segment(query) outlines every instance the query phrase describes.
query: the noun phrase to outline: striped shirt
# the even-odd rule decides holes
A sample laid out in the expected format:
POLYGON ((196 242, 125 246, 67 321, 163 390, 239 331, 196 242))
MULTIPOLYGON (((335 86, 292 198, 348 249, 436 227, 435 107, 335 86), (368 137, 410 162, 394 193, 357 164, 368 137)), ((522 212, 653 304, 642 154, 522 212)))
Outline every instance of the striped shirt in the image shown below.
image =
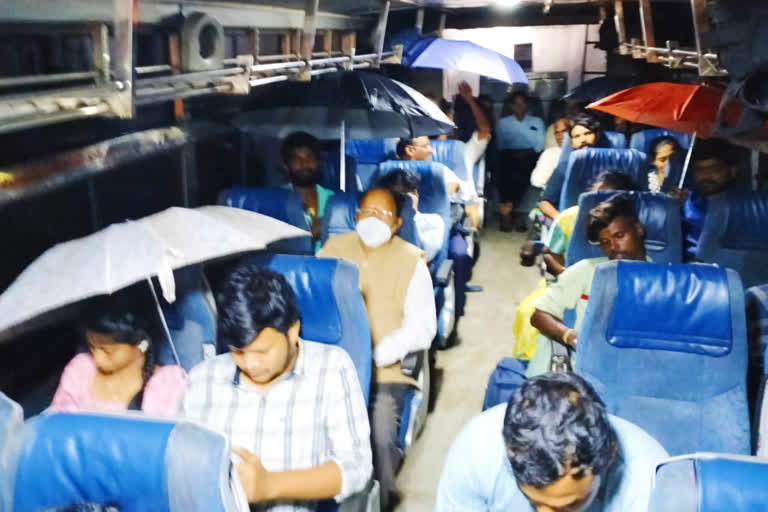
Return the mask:
MULTIPOLYGON (((240 371, 229 354, 223 354, 199 364, 190 372, 183 406, 186 417, 228 437, 233 445, 248 449, 257 456, 268 471, 280 471, 309 469, 327 462, 335 462, 341 470, 342 480, 341 493, 334 498, 339 501, 363 489, 371 476, 372 464, 367 410, 355 368, 348 354, 338 347, 302 340, 294 369, 279 378, 269 389, 261 391, 240 380, 240 371)), ((257 508, 274 512, 294 512, 315 510, 317 504, 313 502, 280 502, 257 508)))

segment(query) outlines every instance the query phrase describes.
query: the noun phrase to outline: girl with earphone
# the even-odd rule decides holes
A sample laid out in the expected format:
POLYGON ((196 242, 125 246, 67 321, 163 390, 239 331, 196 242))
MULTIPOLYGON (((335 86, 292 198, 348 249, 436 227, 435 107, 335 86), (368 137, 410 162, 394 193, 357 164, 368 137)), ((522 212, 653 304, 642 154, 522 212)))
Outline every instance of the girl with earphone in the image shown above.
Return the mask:
POLYGON ((158 416, 171 416, 176 412, 184 391, 186 375, 183 369, 176 365, 156 366, 155 352, 146 315, 135 308, 115 308, 87 323, 83 330, 90 351, 76 355, 65 368, 51 406, 52 410, 62 412, 96 411, 113 412, 128 410, 140 410, 149 415, 158 416))

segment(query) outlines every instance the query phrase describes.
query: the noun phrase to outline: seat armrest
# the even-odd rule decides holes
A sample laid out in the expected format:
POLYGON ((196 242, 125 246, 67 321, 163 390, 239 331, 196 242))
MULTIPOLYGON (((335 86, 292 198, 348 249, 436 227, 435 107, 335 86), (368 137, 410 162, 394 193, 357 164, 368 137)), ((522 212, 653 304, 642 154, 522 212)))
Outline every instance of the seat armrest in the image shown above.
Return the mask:
POLYGON ((450 279, 453 268, 453 261, 449 259, 445 259, 441 264, 437 271, 436 276, 436 285, 442 288, 446 287, 450 283, 450 279))
POLYGON ((425 355, 425 351, 411 352, 402 360, 401 367, 403 374, 412 378, 417 379, 419 373, 424 364, 425 355))

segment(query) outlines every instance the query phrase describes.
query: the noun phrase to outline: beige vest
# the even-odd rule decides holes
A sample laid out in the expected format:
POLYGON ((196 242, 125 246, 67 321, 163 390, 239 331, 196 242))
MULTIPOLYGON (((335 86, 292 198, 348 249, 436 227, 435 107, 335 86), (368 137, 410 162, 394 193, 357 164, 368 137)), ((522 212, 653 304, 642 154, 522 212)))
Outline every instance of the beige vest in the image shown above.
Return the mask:
MULTIPOLYGON (((390 333, 401 327, 407 292, 417 261, 424 258, 424 252, 413 245, 396 236, 389 242, 375 249, 366 249, 355 231, 331 237, 318 256, 341 258, 355 263, 359 270, 360 287, 366 306, 374 346, 390 333)), ((405 383, 417 386, 416 381, 402 374, 399 362, 387 367, 376 367, 374 374, 377 383, 405 383)))

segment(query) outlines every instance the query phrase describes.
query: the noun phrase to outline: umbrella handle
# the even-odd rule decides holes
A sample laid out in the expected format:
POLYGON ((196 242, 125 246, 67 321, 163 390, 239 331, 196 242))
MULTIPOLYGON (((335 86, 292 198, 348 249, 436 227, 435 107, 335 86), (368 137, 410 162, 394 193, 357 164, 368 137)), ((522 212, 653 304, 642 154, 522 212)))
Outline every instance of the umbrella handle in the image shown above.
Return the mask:
POLYGON ((158 313, 163 330, 171 348, 174 358, 178 366, 181 367, 181 363, 174 343, 159 301, 153 284, 151 278, 147 277, 147 282, 153 297, 157 312, 158 313))
POLYGON ((696 142, 697 136, 696 132, 694 132, 688 150, 684 163, 678 188, 682 189, 690 162, 692 154, 693 149, 696 142))

